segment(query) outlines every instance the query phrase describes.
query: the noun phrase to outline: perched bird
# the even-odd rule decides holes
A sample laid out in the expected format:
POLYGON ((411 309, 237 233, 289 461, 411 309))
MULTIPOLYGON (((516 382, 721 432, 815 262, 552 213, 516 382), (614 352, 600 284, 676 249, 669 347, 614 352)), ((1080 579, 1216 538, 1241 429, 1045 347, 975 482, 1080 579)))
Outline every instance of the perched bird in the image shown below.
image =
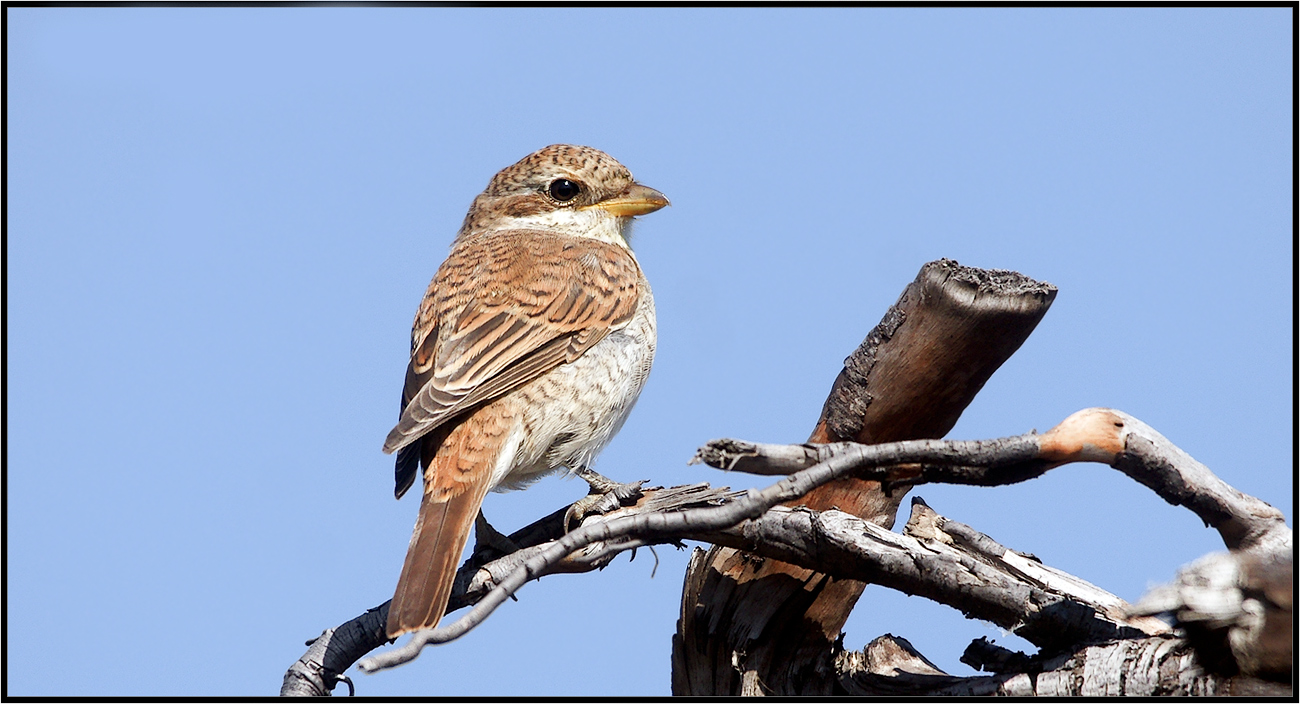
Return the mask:
POLYGON ((385 440, 384 452, 397 452, 395 493, 399 498, 413 483, 417 468, 423 468, 424 498, 388 616, 388 637, 436 626, 445 610, 460 557, 487 491, 520 488, 561 467, 571 468, 595 487, 614 484, 588 470, 588 465, 621 427, 641 391, 652 364, 656 341, 655 310, 650 288, 627 241, 631 219, 669 205, 664 194, 635 182, 629 170, 602 151, 583 146, 551 145, 500 171, 474 200, 449 254, 427 289, 413 324, 410 361, 402 394, 400 421, 385 440))

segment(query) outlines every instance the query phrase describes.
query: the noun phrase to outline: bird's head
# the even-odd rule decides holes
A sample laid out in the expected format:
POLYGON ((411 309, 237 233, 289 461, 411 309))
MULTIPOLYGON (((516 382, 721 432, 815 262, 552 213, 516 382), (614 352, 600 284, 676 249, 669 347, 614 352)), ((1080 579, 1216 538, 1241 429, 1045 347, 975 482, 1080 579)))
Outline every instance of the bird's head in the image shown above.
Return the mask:
POLYGON ((604 152, 590 147, 558 144, 538 150, 496 174, 483 193, 474 198, 457 240, 501 230, 538 229, 566 232, 575 236, 590 237, 627 247, 626 230, 634 216, 647 214, 668 205, 669 201, 662 193, 637 183, 628 169, 604 152))

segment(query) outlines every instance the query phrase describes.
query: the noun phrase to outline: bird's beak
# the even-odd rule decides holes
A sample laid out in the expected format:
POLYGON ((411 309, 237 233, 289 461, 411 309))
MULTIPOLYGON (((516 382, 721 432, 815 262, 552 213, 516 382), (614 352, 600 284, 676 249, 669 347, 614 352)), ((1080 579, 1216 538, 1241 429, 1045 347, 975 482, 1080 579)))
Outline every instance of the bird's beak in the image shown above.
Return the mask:
POLYGON ((585 207, 601 209, 615 216, 636 216, 650 213, 669 205, 669 201, 660 191, 638 184, 633 184, 618 195, 585 207))

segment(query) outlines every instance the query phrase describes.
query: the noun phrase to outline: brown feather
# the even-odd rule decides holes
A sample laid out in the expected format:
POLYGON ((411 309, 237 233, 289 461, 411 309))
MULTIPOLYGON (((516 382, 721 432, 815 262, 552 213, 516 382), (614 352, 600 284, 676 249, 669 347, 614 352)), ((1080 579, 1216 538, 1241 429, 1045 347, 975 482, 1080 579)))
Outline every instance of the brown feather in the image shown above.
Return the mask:
POLYGON ((411 631, 435 627, 444 613, 461 556, 490 484, 492 469, 508 435, 513 416, 508 400, 481 408, 453 426, 445 425, 423 438, 425 474, 425 490, 416 524, 389 613, 387 631, 390 639, 411 631))
POLYGON ((397 426, 389 433, 384 446, 385 453, 398 450, 462 412, 514 390, 562 363, 572 360, 631 319, 640 295, 640 269, 632 255, 624 248, 598 241, 533 230, 520 230, 460 240, 438 271, 417 316, 413 352, 403 397, 409 399, 397 426))

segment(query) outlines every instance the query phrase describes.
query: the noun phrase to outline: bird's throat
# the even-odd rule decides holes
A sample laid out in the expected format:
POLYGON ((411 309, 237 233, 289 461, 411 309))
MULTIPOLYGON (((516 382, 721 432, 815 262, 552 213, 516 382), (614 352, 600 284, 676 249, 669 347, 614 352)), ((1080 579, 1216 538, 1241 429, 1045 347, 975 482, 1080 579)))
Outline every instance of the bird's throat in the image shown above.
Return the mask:
POLYGON ((577 237, 589 238, 630 249, 627 236, 630 232, 630 224, 634 218, 627 216, 615 216, 599 210, 574 210, 565 209, 543 213, 533 214, 519 217, 504 217, 493 223, 492 230, 545 230, 577 237))

